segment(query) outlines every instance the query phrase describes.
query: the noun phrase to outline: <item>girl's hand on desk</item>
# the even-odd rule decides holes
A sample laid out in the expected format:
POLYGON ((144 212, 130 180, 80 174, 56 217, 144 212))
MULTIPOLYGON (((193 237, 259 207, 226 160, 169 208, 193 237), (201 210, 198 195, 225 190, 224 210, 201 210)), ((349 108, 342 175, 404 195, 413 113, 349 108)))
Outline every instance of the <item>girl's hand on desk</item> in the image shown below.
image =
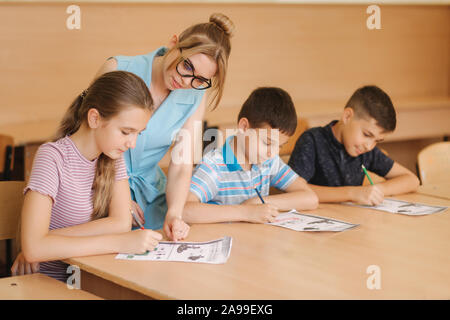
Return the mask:
POLYGON ((243 206, 247 212, 246 217, 248 222, 261 223, 274 222, 279 213, 280 213, 276 207, 271 204, 244 204, 243 206))
POLYGON ((147 229, 143 230, 140 229, 125 233, 121 235, 119 252, 131 253, 136 254, 142 254, 148 251, 152 251, 158 244, 162 237, 160 233, 147 229))
POLYGON ((31 264, 26 261, 21 251, 17 256, 13 265, 12 264, 11 270, 12 276, 16 276, 20 275, 31 274, 39 272, 39 263, 31 263, 31 264))
POLYGON ((369 185, 371 186, 367 186, 355 187, 355 188, 352 193, 352 201, 358 204, 374 206, 378 205, 382 203, 384 199, 384 194, 382 190, 376 185, 369 185))
MULTIPOLYGON (((140 206, 134 201, 131 201, 131 208, 136 214, 137 212, 137 216, 143 226, 145 223, 145 218, 144 213, 140 206)), ((139 226, 135 220, 133 218, 132 223, 133 227, 139 227, 139 226)))

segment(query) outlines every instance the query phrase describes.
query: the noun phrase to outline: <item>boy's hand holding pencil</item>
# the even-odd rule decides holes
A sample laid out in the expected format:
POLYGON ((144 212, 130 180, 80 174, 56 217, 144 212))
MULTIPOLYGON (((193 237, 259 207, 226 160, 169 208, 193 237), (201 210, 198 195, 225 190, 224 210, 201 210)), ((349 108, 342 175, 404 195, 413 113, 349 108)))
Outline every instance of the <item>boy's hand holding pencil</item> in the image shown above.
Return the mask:
POLYGON ((255 223, 261 223, 274 222, 279 213, 278 209, 274 205, 265 203, 266 204, 251 204, 245 205, 246 211, 246 217, 245 221, 255 223))
POLYGON ((243 205, 245 209, 245 217, 243 217, 243 221, 255 223, 261 223, 274 222, 276 218, 280 212, 279 212, 278 208, 271 204, 266 203, 257 189, 255 188, 258 197, 251 198, 243 202, 241 205, 243 205))
POLYGON ((354 187, 350 187, 352 191, 351 192, 351 200, 358 204, 374 206, 378 205, 382 203, 384 199, 384 194, 382 190, 378 186, 374 184, 371 178, 364 165, 362 165, 362 170, 363 170, 371 185, 369 186, 354 187))
POLYGON ((352 202, 363 205, 375 206, 381 204, 384 199, 384 194, 381 190, 377 185, 372 185, 368 186, 349 187, 353 189, 351 198, 352 202))
POLYGON ((274 222, 276 217, 280 214, 277 207, 272 204, 265 202, 262 198, 258 191, 258 197, 251 198, 241 203, 243 210, 244 215, 241 220, 254 223, 261 223, 274 222))

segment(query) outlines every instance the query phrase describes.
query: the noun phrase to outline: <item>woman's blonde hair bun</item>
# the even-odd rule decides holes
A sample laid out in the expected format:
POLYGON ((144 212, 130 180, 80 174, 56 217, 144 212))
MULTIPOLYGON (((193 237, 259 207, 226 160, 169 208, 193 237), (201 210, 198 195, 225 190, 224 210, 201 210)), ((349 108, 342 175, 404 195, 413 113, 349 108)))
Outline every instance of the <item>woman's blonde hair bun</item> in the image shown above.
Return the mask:
POLYGON ((232 37, 234 32, 235 27, 233 22, 225 15, 221 13, 212 13, 209 19, 210 22, 215 24, 224 31, 224 32, 228 37, 232 37))

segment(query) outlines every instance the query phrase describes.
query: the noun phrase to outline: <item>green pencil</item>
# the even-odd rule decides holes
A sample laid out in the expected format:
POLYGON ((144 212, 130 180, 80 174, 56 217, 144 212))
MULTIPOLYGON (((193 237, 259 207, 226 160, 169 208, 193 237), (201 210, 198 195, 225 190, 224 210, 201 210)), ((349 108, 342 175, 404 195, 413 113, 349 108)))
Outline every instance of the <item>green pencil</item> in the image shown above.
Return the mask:
POLYGON ((364 165, 362 165, 362 168, 369 181, 371 185, 375 185, 374 184, 366 169, 364 165))

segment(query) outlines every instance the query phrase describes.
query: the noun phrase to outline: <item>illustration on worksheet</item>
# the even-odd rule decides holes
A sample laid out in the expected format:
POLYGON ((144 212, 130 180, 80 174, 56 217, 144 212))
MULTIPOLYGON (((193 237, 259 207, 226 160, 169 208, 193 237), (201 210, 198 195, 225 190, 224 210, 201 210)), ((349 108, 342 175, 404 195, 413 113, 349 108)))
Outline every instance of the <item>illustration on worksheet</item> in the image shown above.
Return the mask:
POLYGON ((397 213, 401 214, 417 216, 422 215, 426 215, 441 212, 447 209, 447 207, 441 206, 434 206, 398 200, 392 199, 385 199, 380 205, 374 206, 357 205, 349 202, 345 202, 344 204, 354 206, 373 209, 393 213, 397 213))
POLYGON ((189 246, 188 244, 184 243, 180 245, 179 245, 176 252, 181 253, 186 250, 190 248, 195 249, 201 249, 201 247, 199 246, 189 246))
POLYGON ((266 223, 268 224, 282 227, 298 231, 343 231, 352 228, 356 227, 357 225, 333 219, 322 217, 310 215, 302 214, 295 210, 291 210, 291 211, 279 214, 276 219, 274 223, 266 223))
POLYGON ((232 237, 223 237, 223 238, 207 242, 175 242, 161 241, 153 251, 148 251, 143 254, 118 254, 115 259, 130 260, 164 261, 194 262, 218 264, 226 262, 230 254, 232 242, 232 237))

